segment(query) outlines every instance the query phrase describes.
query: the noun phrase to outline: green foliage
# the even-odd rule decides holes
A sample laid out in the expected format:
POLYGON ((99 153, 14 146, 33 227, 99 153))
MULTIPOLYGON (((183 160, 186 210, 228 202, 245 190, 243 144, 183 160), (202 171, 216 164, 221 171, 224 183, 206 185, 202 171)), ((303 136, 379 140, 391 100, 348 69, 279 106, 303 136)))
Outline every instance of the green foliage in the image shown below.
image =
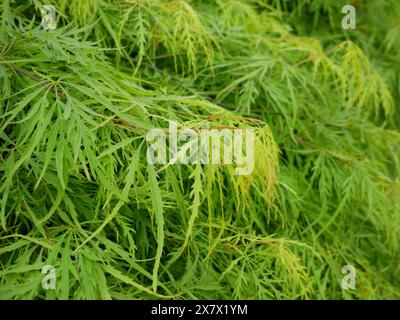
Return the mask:
POLYGON ((125 299, 162 298, 185 299, 375 299, 400 298, 400 133, 398 36, 400 4, 395 0, 353 1, 358 10, 357 30, 343 31, 340 26, 342 1, 231 0, 227 1, 151 0, 142 1, 82 0, 76 1, 4 0, 0 8, 0 299, 125 299), (250 176, 236 176, 231 165, 183 165, 151 166, 146 159, 146 133, 153 128, 168 128, 168 121, 176 121, 181 128, 204 129, 229 128, 251 128, 255 130, 255 168, 250 176), (40 27, 40 8, 44 4, 53 4, 58 10, 58 29, 45 32, 40 27), (343 290, 340 286, 341 268, 349 263, 357 269, 357 290, 343 290), (56 290, 43 290, 41 268, 47 264, 57 268, 56 290))

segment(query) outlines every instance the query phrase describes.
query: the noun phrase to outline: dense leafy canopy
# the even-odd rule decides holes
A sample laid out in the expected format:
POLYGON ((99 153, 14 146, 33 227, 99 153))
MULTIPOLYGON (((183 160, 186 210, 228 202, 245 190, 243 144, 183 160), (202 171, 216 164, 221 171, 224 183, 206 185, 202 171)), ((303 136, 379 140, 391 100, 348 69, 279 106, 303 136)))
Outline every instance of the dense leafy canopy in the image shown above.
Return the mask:
POLYGON ((400 298, 400 105, 400 3, 396 0, 352 1, 357 10, 357 30, 341 29, 342 7, 350 1, 326 0, 167 0, 3 0, 0 6, 0 298, 95 299, 173 298, 178 299, 283 299, 400 298), (146 161, 146 133, 153 128, 167 128, 171 119, 184 128, 252 128, 256 131, 254 172, 248 176, 236 176, 231 165, 187 165, 153 166, 146 161), (58 29, 46 31, 40 26, 40 8, 49 3, 57 8, 58 29), (356 290, 341 289, 342 267, 349 264, 357 269, 356 290), (44 290, 41 285, 44 265, 53 265, 57 271, 56 290, 44 290))

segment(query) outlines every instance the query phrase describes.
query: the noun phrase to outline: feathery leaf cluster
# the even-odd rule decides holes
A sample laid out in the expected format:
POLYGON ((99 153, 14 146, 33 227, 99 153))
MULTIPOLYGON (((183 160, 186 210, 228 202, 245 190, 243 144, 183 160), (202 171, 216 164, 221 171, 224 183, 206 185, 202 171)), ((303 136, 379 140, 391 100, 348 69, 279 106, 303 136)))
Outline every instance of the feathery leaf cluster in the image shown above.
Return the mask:
POLYGON ((341 30, 341 8, 347 1, 307 0, 191 0, 2 0, 0 11, 0 299, 139 299, 148 298, 201 299, 341 299, 400 298, 400 120, 399 2, 394 0, 353 1, 358 10, 357 30, 341 30), (255 132, 255 168, 250 176, 236 176, 232 165, 179 164, 154 167, 146 161, 146 134, 151 129, 168 127, 168 121, 176 121, 182 129, 252 128, 255 132), (58 15, 58 29, 46 31, 40 27, 40 6, 54 4, 58 15), (342 266, 350 264, 357 269, 357 290, 343 290, 340 285, 342 266), (53 265, 57 271, 56 290, 44 290, 41 285, 43 265, 53 265))

